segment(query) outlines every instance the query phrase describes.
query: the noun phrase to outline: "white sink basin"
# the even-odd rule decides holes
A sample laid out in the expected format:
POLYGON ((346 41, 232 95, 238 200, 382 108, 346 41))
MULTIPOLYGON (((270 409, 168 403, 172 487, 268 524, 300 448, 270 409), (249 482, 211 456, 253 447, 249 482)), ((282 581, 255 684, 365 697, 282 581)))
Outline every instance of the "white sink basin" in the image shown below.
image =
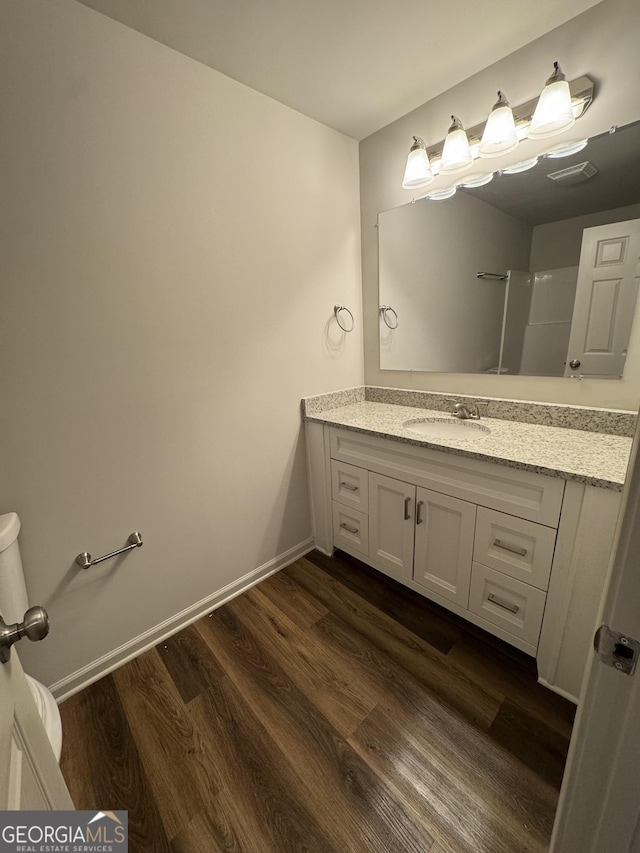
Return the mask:
POLYGON ((457 419, 451 417, 447 418, 427 418, 411 419, 402 423, 405 429, 425 437, 467 440, 474 440, 483 438, 490 434, 491 429, 477 422, 466 419, 457 419))

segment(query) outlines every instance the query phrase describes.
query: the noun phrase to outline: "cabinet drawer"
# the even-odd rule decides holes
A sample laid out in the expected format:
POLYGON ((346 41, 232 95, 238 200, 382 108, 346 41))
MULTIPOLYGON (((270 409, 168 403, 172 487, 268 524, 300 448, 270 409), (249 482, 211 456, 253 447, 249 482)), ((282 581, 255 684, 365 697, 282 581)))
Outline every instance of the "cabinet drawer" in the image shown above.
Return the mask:
POLYGON ((330 428, 331 458, 419 486, 552 527, 557 526, 564 492, 564 483, 562 479, 458 455, 443 450, 433 450, 429 448, 346 430, 330 428))
POLYGON ((356 552, 364 556, 368 556, 368 545, 369 533, 368 516, 360 511, 346 507, 333 501, 333 540, 336 547, 343 548, 349 552, 356 552))
POLYGON ((473 562, 469 601, 469 610, 477 615, 536 647, 538 642, 546 599, 546 595, 543 591, 489 568, 473 562))
POLYGON ((332 492, 333 500, 368 514, 368 471, 340 461, 331 460, 332 492))
POLYGON ((479 506, 477 513, 474 549, 474 561, 545 591, 548 587, 557 530, 479 506))

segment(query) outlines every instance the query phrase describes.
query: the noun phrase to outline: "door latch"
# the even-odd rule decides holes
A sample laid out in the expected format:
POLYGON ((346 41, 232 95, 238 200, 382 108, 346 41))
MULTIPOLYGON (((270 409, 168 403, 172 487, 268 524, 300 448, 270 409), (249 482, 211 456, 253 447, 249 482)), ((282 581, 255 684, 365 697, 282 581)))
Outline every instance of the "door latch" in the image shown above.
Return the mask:
POLYGON ((594 647, 598 660, 610 666, 627 675, 633 675, 640 653, 640 642, 623 634, 614 631, 605 625, 601 625, 597 630, 594 637, 594 647))

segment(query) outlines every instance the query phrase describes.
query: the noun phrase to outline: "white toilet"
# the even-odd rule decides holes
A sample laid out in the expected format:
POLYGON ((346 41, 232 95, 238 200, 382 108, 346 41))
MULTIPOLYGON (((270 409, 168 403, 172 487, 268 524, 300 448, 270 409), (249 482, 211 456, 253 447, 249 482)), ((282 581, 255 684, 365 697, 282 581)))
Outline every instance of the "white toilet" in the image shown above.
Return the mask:
MULTIPOLYGON (((18 542, 18 536, 20 529, 20 519, 16 513, 0 514, 0 614, 7 624, 22 622, 24 614, 28 607, 27 596, 21 559, 18 542)), ((57 760, 60 759, 62 744, 62 731, 60 713, 52 694, 46 687, 27 675, 27 680, 57 760)))

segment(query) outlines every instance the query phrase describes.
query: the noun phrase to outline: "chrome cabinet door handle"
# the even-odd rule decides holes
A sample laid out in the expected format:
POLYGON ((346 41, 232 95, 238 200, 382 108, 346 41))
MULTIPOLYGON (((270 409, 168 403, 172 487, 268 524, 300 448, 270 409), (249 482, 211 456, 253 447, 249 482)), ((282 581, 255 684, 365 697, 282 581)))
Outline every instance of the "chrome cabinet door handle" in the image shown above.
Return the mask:
POLYGON ((488 598, 489 601, 506 610, 514 614, 518 613, 520 607, 517 605, 511 604, 504 601, 495 596, 493 593, 489 593, 488 598))
POLYGON ((404 501, 404 517, 405 521, 410 519, 409 507, 411 499, 410 497, 406 497, 404 501))
POLYGON ((421 500, 417 502, 416 511, 416 523, 417 525, 422 524, 423 520, 421 516, 421 509, 424 504, 425 503, 421 500))
POLYGON ((345 482, 340 482, 340 486, 345 488, 350 491, 355 492, 359 490, 358 486, 351 485, 345 482))
POLYGON ((345 523, 340 523, 340 527, 344 529, 348 532, 355 535, 359 533, 359 529, 351 526, 345 523))
POLYGON ((495 539, 493 543, 494 546, 502 549, 516 554, 524 557, 527 553, 527 549, 503 541, 499 539, 495 539))

